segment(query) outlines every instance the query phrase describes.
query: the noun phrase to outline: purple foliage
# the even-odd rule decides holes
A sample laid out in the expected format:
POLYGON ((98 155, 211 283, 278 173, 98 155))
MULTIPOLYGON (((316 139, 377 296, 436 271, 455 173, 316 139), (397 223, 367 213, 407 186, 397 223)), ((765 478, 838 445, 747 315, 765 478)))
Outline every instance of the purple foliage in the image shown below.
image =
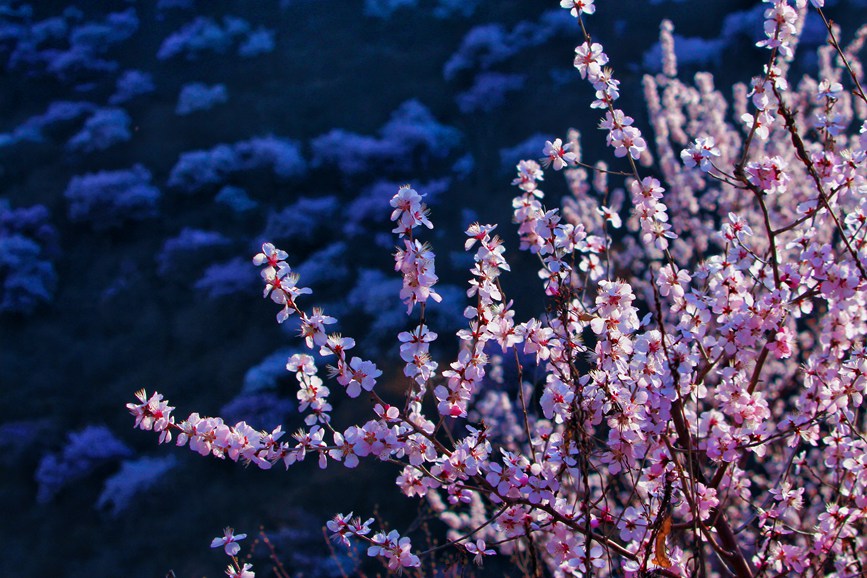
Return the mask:
POLYGON ((177 458, 173 455, 168 455, 162 458, 144 457, 133 460, 124 460, 119 471, 105 481, 104 487, 96 505, 98 509, 108 509, 110 514, 116 517, 129 507, 137 495, 149 489, 166 477, 167 473, 177 465, 177 458))
POLYGON ((306 163, 301 155, 300 148, 297 142, 272 136, 256 137, 235 144, 234 149, 237 156, 238 170, 252 170, 266 168, 271 169, 276 176, 283 179, 287 179, 301 176, 307 171, 306 163))
POLYGON ((46 503, 52 500, 63 487, 86 476, 96 468, 106 463, 131 455, 129 448, 114 436, 106 426, 88 426, 83 429, 69 434, 65 445, 61 452, 44 455, 37 469, 35 477, 38 485, 37 500, 41 503, 46 503))
POLYGON ((50 439, 51 419, 45 418, 7 422, 0 425, 0 465, 11 468, 21 466, 20 461, 32 454, 33 450, 43 444, 45 440, 50 439))
POLYGON ((51 301, 57 284, 57 277, 53 264, 48 258, 59 253, 58 233, 55 227, 50 223, 48 210, 42 204, 25 208, 11 209, 8 203, 0 201, 0 312, 32 313, 40 303, 51 301))
POLYGON ((408 153, 420 147, 433 157, 446 157, 453 148, 458 145, 461 137, 460 132, 456 129, 439 123, 427 108, 417 100, 409 100, 400 105, 392 114, 389 120, 380 131, 383 140, 403 143, 408 153))
POLYGON ((466 296, 466 290, 456 285, 450 284, 440 284, 435 288, 442 297, 442 302, 429 305, 425 311, 425 316, 429 319, 430 326, 435 328, 441 334, 454 333, 466 326, 466 319, 464 315, 464 309, 469 303, 466 296))
POLYGON ((346 255, 348 246, 345 242, 340 241, 330 244, 325 248, 314 253, 295 269, 301 276, 304 286, 321 285, 346 282, 350 273, 346 255))
MULTIPOLYGON (((674 34, 674 47, 678 65, 701 67, 713 66, 718 67, 727 44, 727 41, 721 38, 711 39, 706 39, 698 37, 685 37, 674 34)), ((660 43, 657 42, 642 55, 642 66, 648 73, 661 72, 662 68, 662 52, 660 43)))
POLYGON ((433 15, 437 18, 443 19, 457 16, 467 18, 471 17, 481 3, 481 0, 438 0, 437 6, 434 9, 433 15))
MULTIPOLYGON (((237 396, 220 410, 220 414, 228 424, 243 421, 255 428, 270 431, 276 426, 284 424, 289 416, 295 411, 297 406, 293 401, 278 396, 270 392, 253 393, 243 393, 237 396)), ((286 372, 284 357, 283 362, 283 371, 286 372)))
POLYGON ((136 70, 127 70, 117 79, 115 92, 109 99, 109 103, 113 105, 118 105, 129 101, 140 95, 148 94, 154 91, 155 87, 152 74, 136 70))
POLYGON ((247 192, 243 189, 235 186, 227 185, 222 188, 214 198, 215 202, 222 204, 228 207, 235 213, 242 213, 256 208, 258 204, 255 200, 251 199, 247 192))
POLYGON ((478 112, 490 112, 504 104, 506 100, 506 93, 523 89, 527 75, 517 74, 507 74, 495 72, 482 72, 476 76, 473 86, 467 90, 457 95, 456 101, 460 110, 463 114, 470 114, 478 112))
POLYGON ((449 59, 446 63, 443 71, 445 79, 451 80, 461 71, 479 68, 485 69, 512 56, 517 51, 516 47, 509 43, 509 36, 502 24, 484 24, 472 28, 465 36, 460 47, 449 59))
POLYGON ((128 39, 138 30, 139 20, 134 8, 128 8, 127 10, 108 14, 103 22, 90 22, 82 24, 73 28, 69 36, 69 41, 72 46, 85 49, 97 53, 103 53, 114 44, 118 44, 128 39))
POLYGON ((372 318, 368 336, 373 339, 386 337, 393 338, 394 334, 404 328, 407 324, 406 309, 402 304, 399 296, 402 286, 402 282, 400 278, 393 275, 388 275, 379 270, 369 269, 361 269, 358 274, 356 284, 347 297, 348 304, 355 311, 363 312, 372 318))
POLYGON ((487 24, 474 27, 465 36, 460 47, 445 64, 443 71, 445 79, 452 80, 461 72, 467 70, 486 70, 498 63, 505 61, 526 48, 541 45, 557 34, 570 33, 574 30, 574 21, 566 11, 557 9, 544 12, 536 22, 525 21, 519 22, 511 31, 507 31, 501 24, 487 24))
POLYGON ((514 169, 517 159, 525 160, 530 159, 534 160, 542 157, 542 152, 546 141, 552 138, 548 135, 537 133, 511 147, 499 149, 499 154, 501 162, 501 168, 505 171, 510 172, 514 169))
POLYGON ((29 238, 16 234, 0 237, 0 313, 10 312, 31 314, 41 302, 51 302, 57 282, 56 274, 52 263, 44 256, 41 246, 29 238))
POLYGON ((52 126, 61 123, 75 120, 84 115, 97 110, 96 105, 88 102, 56 101, 51 103, 44 113, 29 118, 10 133, 0 134, 0 147, 11 146, 23 141, 40 142, 44 137, 43 131, 52 126))
POLYGON ((194 285, 196 291, 212 299, 237 294, 248 294, 259 284, 259 277, 254 267, 252 267, 248 259, 238 257, 231 260, 210 265, 194 285))
POLYGON ((163 11, 172 9, 185 10, 191 10, 195 8, 195 0, 158 0, 157 5, 157 11, 163 11))
POLYGON ((213 52, 221 54, 227 52, 238 38, 246 36, 250 29, 249 23, 241 18, 225 16, 221 24, 212 18, 198 17, 165 39, 158 52, 157 57, 161 60, 167 60, 181 55, 188 60, 195 60, 207 52, 213 52))
POLYGON ((210 86, 203 83, 190 83, 183 86, 179 94, 178 101, 174 112, 179 115, 188 115, 197 111, 207 110, 217 105, 228 101, 228 92, 225 84, 217 84, 210 86))
POLYGON ((164 243, 162 249, 156 258, 158 275, 165 276, 177 272, 189 273, 190 267, 201 262, 208 252, 228 244, 230 240, 221 233, 190 228, 184 228, 177 236, 167 239, 164 243))
POLYGON ((296 141, 269 136, 253 138, 230 145, 222 144, 208 150, 184 152, 172 170, 168 180, 169 186, 190 194, 222 184, 229 175, 241 171, 268 168, 279 178, 290 178, 303 175, 306 170, 306 163, 300 152, 300 147, 296 141))
POLYGON ((122 108, 102 108, 97 110, 86 120, 82 129, 70 138, 67 144, 67 149, 74 152, 87 153, 102 151, 118 143, 130 140, 132 136, 131 129, 131 118, 122 108))
POLYGON ((277 212, 270 213, 264 230, 260 236, 263 238, 285 240, 310 239, 319 231, 328 231, 340 209, 340 200, 332 195, 322 197, 302 197, 292 204, 277 212))
POLYGON ((397 10, 401 8, 414 8, 419 0, 365 0, 364 7, 364 12, 366 16, 381 18, 389 18, 397 10))
POLYGON ((340 129, 332 129, 331 131, 314 139, 311 144, 313 155, 313 166, 333 166, 344 175, 350 176, 364 173, 371 169, 372 164, 381 164, 388 159, 398 163, 401 156, 401 149, 399 144, 382 140, 375 137, 356 134, 340 129), (350 155, 346 153, 352 151, 350 155))
POLYGON ((287 360, 291 355, 299 352, 287 348, 278 350, 270 354, 266 357, 258 364, 248 369, 245 375, 242 390, 246 394, 251 394, 257 392, 262 392, 276 389, 281 379, 292 379, 286 368, 287 360))
POLYGON ((404 103, 393 112, 389 120, 379 131, 379 138, 355 134, 339 129, 335 129, 314 139, 312 143, 314 166, 336 166, 341 173, 347 176, 357 175, 373 169, 408 170, 415 152, 425 159, 430 157, 439 158, 447 156, 460 142, 460 132, 437 121, 426 107, 416 100, 411 100, 404 103))
MULTIPOLYGON (((471 17, 482 0, 438 0, 433 9, 433 16, 440 19, 449 18, 453 16, 471 17)), ((365 15, 372 17, 384 19, 389 18, 398 10, 402 8, 418 8, 418 0, 365 0, 364 9, 365 15)), ((423 2, 421 7, 426 7, 433 2, 423 2)))
POLYGON ((57 229, 51 224, 49 211, 45 206, 41 205, 13 209, 6 203, 0 200, 0 238, 18 234, 29 238, 40 245, 48 255, 55 256, 59 253, 59 235, 57 229))
POLYGON ((475 169, 476 164, 475 159, 472 154, 468 152, 459 158, 452 166, 452 172, 459 178, 464 179, 469 177, 475 169))
POLYGON ((261 27, 250 33, 246 39, 241 44, 238 49, 238 54, 243 57, 251 57, 272 52, 275 48, 274 31, 261 27))
POLYGON ((195 193, 205 188, 221 184, 236 168, 237 162, 235 153, 231 145, 222 144, 209 150, 191 151, 182 153, 178 161, 173 168, 168 179, 168 186, 179 189, 186 193, 195 193))
POLYGON ((105 229, 119 226, 128 221, 136 221, 148 219, 156 216, 160 191, 151 184, 151 173, 141 165, 136 165, 130 169, 114 171, 104 171, 77 176, 72 178, 64 194, 69 204, 68 217, 75 222, 87 222, 97 229, 105 229))
POLYGON ((117 62, 104 59, 93 54, 89 49, 77 46, 64 50, 46 50, 42 52, 46 65, 46 72, 64 82, 68 82, 80 77, 98 76, 116 71, 119 66, 117 62))
POLYGON ((121 12, 110 13, 101 21, 83 22, 83 13, 73 7, 65 9, 63 15, 39 21, 7 25, 0 34, 0 43, 11 44, 8 64, 10 68, 21 70, 32 76, 48 74, 65 81, 89 74, 116 71, 117 63, 100 57, 112 46, 127 40, 138 30, 139 20, 133 7, 121 12))

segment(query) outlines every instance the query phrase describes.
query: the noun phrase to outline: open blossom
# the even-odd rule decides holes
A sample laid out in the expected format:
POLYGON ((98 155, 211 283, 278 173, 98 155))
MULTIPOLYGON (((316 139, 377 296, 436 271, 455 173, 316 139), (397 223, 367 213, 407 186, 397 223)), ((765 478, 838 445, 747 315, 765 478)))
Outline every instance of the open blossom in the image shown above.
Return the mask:
POLYGON ((788 183, 790 178, 785 171, 786 163, 782 158, 777 156, 770 158, 765 158, 759 161, 753 161, 747 164, 745 168, 745 172, 750 183, 754 184, 763 192, 770 194, 777 194, 785 192, 788 183))
POLYGON ((692 168, 697 166, 703 171, 708 172, 712 167, 712 158, 720 156, 719 149, 715 147, 714 139, 711 137, 698 137, 693 144, 688 149, 684 149, 681 153, 681 157, 688 168, 692 168))
POLYGON ((354 398, 359 396, 362 390, 368 391, 372 391, 376 384, 376 380, 382 373, 372 362, 353 357, 347 369, 338 375, 338 382, 345 386, 348 396, 354 398))
POLYGON ((602 71, 602 67, 609 62, 608 56, 604 53, 602 45, 595 43, 586 42, 578 46, 575 50, 576 55, 574 59, 574 65, 578 70, 582 78, 587 78, 588 76, 592 79, 596 78, 602 71))
POLYGON ((590 15, 594 13, 596 9, 594 4, 594 0, 561 0, 560 5, 562 8, 570 10, 571 15, 577 18, 582 13, 590 15))
POLYGON ((225 571, 226 575, 230 578, 255 578, 255 574, 252 570, 253 566, 249 563, 244 563, 242 567, 237 567, 233 565, 229 565, 225 571))
POLYGON ((395 571, 407 567, 417 567, 421 564, 419 558, 411 553, 411 540, 407 537, 401 537, 396 531, 392 530, 388 534, 378 533, 372 538, 372 544, 368 549, 368 556, 381 556, 386 558, 389 570, 395 571))
POLYGON ((558 138, 553 141, 546 141, 543 151, 544 157, 540 159, 544 167, 552 166, 556 170, 560 170, 575 163, 577 159, 576 155, 571 150, 571 143, 564 143, 558 138))
POLYGON ((537 196, 541 198, 543 196, 542 192, 538 190, 537 182, 544 180, 544 174, 537 162, 532 160, 523 160, 518 163, 517 167, 518 175, 512 182, 512 184, 527 192, 532 192, 537 196))
POLYGON ((422 225, 432 230, 433 226, 427 217, 429 211, 424 203, 422 203, 422 196, 408 185, 404 185, 399 190, 397 194, 391 199, 390 204, 394 209, 391 215, 391 220, 397 223, 396 227, 392 232, 397 234, 401 237, 410 235, 412 229, 420 225, 422 225))
POLYGON ((483 557, 494 555, 495 551, 492 549, 487 548, 486 541, 480 538, 473 542, 469 542, 464 546, 468 552, 474 555, 474 563, 480 567, 483 563, 483 557))
POLYGON ((223 537, 214 538, 211 543, 210 547, 213 548, 224 547, 225 553, 230 556, 236 556, 240 550, 240 546, 237 542, 247 537, 246 534, 234 534, 234 530, 230 527, 225 527, 223 537))

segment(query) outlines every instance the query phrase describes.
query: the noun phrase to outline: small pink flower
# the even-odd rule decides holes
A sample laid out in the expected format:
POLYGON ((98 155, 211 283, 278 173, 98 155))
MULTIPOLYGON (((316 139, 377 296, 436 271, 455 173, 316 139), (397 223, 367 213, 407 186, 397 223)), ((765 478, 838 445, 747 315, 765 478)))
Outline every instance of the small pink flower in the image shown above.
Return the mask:
POLYGON ((234 534, 234 530, 230 527, 226 527, 224 530, 224 536, 221 538, 214 538, 211 543, 211 548, 217 548, 223 546, 227 555, 232 556, 236 556, 240 550, 240 546, 237 542, 247 537, 246 534, 234 534))

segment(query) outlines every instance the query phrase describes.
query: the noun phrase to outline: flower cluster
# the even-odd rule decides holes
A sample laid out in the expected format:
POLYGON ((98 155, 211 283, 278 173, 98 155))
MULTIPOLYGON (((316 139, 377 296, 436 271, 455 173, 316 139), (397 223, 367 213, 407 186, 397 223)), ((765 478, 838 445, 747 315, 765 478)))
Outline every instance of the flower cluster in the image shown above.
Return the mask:
MULTIPOLYGON (((457 359, 436 362, 425 308, 438 301, 433 250, 413 237, 418 226, 433 227, 420 194, 406 185, 390 201, 400 246, 395 256, 408 315, 420 311, 415 327, 397 334, 406 382, 404 399, 392 399, 375 385, 382 373, 373 362, 348 354, 357 342, 325 330, 337 320, 314 308, 310 314, 297 303, 308 292, 286 261, 288 254, 266 243, 253 262, 262 268, 266 296, 282 307, 278 321, 296 314, 308 353, 293 355, 286 365, 299 382, 298 399, 306 427, 284 442, 281 427, 269 433, 193 414, 178 424, 162 395, 141 393, 129 408, 139 426, 201 453, 267 467, 315 456, 322 468, 337 462, 354 469, 364 457, 398 464, 397 486, 408 497, 422 498, 446 526, 448 539, 476 563, 496 552, 528 561, 528 574, 562 576, 662 576, 859 575, 867 543, 867 448, 863 400, 867 384, 867 99, 861 91, 856 51, 841 48, 835 39, 820 51, 819 80, 805 78, 793 89, 786 78, 807 9, 823 11, 822 2, 767 0, 765 36, 758 44, 771 50, 763 75, 736 87, 731 117, 709 74, 696 74, 694 87, 678 81, 672 23, 662 25, 663 73, 643 80, 655 145, 653 158, 633 118, 613 106, 620 93, 601 43, 592 41, 584 20, 597 10, 592 0, 563 0, 560 5, 578 19, 584 41, 576 48, 575 67, 590 82, 617 168, 582 162, 578 133, 545 142, 541 159, 518 163, 513 213, 522 248, 539 261, 545 304, 530 318, 519 317, 500 277, 511 269, 494 225, 474 223, 466 230, 465 250, 473 254, 457 359), (330 392, 316 366, 320 358, 330 361, 329 373, 352 399, 365 392, 372 412, 369 421, 338 429, 331 418, 330 392), (543 205, 544 169, 563 170, 572 195, 561 210, 543 205), (843 90, 844 70, 855 81, 852 95, 843 90), (846 132, 857 118, 860 133, 846 132), (641 174, 655 158, 656 171, 641 174)), ((421 553, 413 553, 411 539, 395 530, 379 531, 350 513, 327 522, 334 540, 362 543, 391 570, 419 567, 421 553)), ((230 531, 216 545, 236 549, 230 531)))

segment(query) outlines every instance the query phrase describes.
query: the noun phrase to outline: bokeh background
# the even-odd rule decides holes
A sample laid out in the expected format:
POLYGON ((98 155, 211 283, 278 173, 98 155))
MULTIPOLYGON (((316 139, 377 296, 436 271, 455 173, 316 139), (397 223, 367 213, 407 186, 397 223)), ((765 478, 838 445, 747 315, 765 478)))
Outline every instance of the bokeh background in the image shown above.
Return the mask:
MULTIPOLYGON (((0 534, 0 576, 90 577, 221 576, 226 559, 207 545, 227 524, 254 536, 261 524, 292 576, 336 576, 356 572, 356 563, 343 551, 329 552, 321 527, 336 511, 383 518, 402 531, 424 514, 423 506, 398 494, 394 466, 366 462, 353 471, 336 464, 321 472, 313 463, 265 472, 158 445, 155 435, 134 430, 125 406, 140 387, 165 393, 181 419, 191 411, 293 431, 301 425, 285 358, 302 349, 293 324, 276 325, 274 304, 264 299, 251 257, 265 239, 285 249, 313 294, 303 304, 323 306, 383 369, 382 394, 399 400, 403 385, 393 337, 410 323, 396 295, 401 283, 393 270, 388 200, 404 182, 426 194, 437 229, 426 234, 436 253, 443 304, 429 309, 430 323, 441 336, 436 354, 442 366, 455 351, 448 334, 461 327, 467 265, 460 231, 471 221, 498 222, 517 270, 503 280, 528 316, 542 308, 531 262, 522 268, 510 220, 511 178, 518 159, 540 157, 543 144, 573 127, 581 131, 586 160, 614 161, 603 149, 590 89, 572 67, 573 48, 581 41, 576 21, 551 0, 173 0, 76 2, 0 0, 0 534)), ((722 88, 760 73, 762 53, 752 46, 761 33, 762 5, 751 0, 598 0, 599 13, 588 21, 592 35, 605 45, 623 87, 623 108, 645 128, 640 75, 659 71, 658 22, 667 17, 675 23, 681 74, 711 69, 722 88)), ((864 20, 866 1, 828 1, 829 13, 845 25, 844 42, 864 20)), ((814 69, 813 51, 825 38, 820 21, 808 20, 798 66, 814 69)), ((335 420, 344 427, 364 415, 366 403, 348 402, 334 386, 335 420)), ((552 175, 544 184, 548 206, 556 206, 567 187, 552 175)), ((261 547, 255 551, 259 575, 271 575, 261 547)), ((442 528, 428 524, 434 539, 442 528)))

